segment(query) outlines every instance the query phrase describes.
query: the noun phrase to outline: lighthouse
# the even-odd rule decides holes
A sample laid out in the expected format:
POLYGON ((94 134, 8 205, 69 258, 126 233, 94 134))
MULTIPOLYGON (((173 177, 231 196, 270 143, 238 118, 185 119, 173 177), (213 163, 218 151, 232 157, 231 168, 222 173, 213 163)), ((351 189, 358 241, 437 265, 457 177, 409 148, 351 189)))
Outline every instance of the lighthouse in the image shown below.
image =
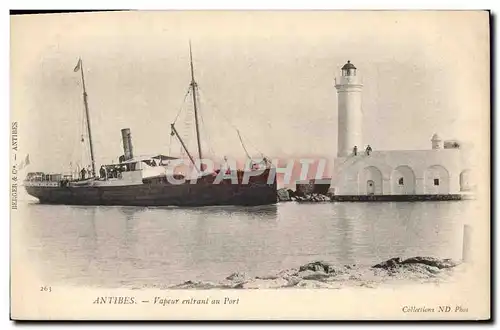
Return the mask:
POLYGON ((362 137, 362 111, 361 109, 362 103, 361 99, 362 95, 362 85, 358 76, 356 67, 349 61, 341 68, 341 75, 339 79, 335 79, 335 86, 338 96, 338 140, 337 157, 345 157, 351 154, 355 145, 360 150, 364 149, 362 137))
POLYGON ((362 129, 363 116, 362 111, 362 85, 356 67, 348 60, 341 70, 341 76, 335 79, 335 86, 338 96, 338 145, 337 156, 334 160, 334 170, 332 176, 331 187, 334 193, 334 201, 405 201, 428 200, 456 200, 466 198, 475 185, 468 182, 474 166, 473 159, 465 145, 456 140, 442 140, 436 133, 432 137, 428 149, 408 149, 384 150, 376 145, 371 153, 365 149, 369 143, 363 142, 362 129), (356 145, 358 152, 353 152, 356 145))

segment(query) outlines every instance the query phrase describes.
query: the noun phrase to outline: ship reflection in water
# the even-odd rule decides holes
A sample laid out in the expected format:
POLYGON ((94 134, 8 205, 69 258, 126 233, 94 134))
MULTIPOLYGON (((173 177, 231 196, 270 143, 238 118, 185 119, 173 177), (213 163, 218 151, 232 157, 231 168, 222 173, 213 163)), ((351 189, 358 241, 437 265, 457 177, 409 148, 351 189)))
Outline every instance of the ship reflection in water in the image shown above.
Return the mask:
POLYGON ((34 203, 22 208, 23 215, 15 226, 23 235, 30 263, 46 282, 57 284, 98 286, 105 287, 137 287, 174 284, 190 280, 219 281, 234 272, 244 272, 251 276, 264 275, 288 268, 296 267, 310 261, 321 260, 339 263, 373 264, 395 256, 408 257, 419 255, 455 258, 461 257, 462 229, 471 201, 456 202, 394 203, 365 203, 285 204, 254 207, 219 207, 189 208, 163 207, 151 208, 129 207, 90 207, 42 205, 34 203))

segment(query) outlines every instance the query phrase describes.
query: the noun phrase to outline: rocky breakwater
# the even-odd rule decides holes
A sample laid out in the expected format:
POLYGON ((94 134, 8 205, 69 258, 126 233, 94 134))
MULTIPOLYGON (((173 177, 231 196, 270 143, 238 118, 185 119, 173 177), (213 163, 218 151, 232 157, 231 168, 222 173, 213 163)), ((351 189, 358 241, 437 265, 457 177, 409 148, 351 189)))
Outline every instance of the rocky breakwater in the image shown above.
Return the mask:
POLYGON ((349 287, 365 287, 374 288, 385 283, 418 283, 446 281, 451 278, 454 270, 460 263, 447 259, 441 259, 429 257, 414 257, 409 259, 393 258, 372 266, 354 265, 336 265, 321 261, 310 262, 297 268, 285 270, 266 276, 249 277, 242 273, 233 273, 220 282, 187 281, 179 285, 169 286, 169 289, 265 289, 291 288, 338 289, 349 287))
POLYGON ((328 196, 320 194, 307 194, 303 196, 297 196, 295 197, 295 201, 300 202, 330 202, 331 200, 332 199, 328 196))
POLYGON ((303 194, 294 191, 290 189, 283 189, 278 189, 278 200, 281 202, 295 201, 298 202, 331 202, 331 196, 317 193, 303 194))

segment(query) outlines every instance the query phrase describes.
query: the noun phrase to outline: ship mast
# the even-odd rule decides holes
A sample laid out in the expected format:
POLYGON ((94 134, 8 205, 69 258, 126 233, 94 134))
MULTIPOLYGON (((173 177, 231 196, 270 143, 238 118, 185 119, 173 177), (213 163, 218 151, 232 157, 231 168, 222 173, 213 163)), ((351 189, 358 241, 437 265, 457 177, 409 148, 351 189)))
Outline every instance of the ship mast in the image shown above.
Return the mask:
POLYGON ((175 135, 179 140, 182 146, 186 152, 189 158, 195 167, 198 172, 199 170, 200 169, 196 168, 196 164, 193 157, 192 156, 186 146, 184 142, 178 133, 174 125, 175 124, 171 124, 171 135, 175 135))
POLYGON ((87 130, 89 138, 89 144, 91 159, 92 172, 92 176, 95 176, 95 163, 93 146, 91 128, 89 112, 88 106, 87 95, 84 77, 83 63, 81 59, 82 58, 80 58, 76 68, 75 67, 75 72, 79 70, 81 71, 81 75, 83 92, 83 99, 85 110, 87 126, 87 130))
MULTIPOLYGON (((198 150, 198 155, 201 163, 202 157, 202 151, 201 146, 199 129, 198 114, 197 104, 196 91, 197 85, 194 76, 194 70, 193 63, 191 46, 191 42, 189 42, 190 57, 191 77, 192 78, 191 83, 193 101, 195 120, 196 133, 198 150)), ((200 162, 200 170, 202 170, 202 166, 200 162)))

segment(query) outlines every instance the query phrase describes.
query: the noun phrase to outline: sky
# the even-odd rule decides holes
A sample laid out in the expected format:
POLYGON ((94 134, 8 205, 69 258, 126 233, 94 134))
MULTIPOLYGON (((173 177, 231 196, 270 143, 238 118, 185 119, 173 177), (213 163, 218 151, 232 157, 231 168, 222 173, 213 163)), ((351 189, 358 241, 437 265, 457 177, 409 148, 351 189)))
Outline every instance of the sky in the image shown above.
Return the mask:
POLYGON ((192 45, 196 80, 199 86, 202 145, 205 155, 220 161, 224 156, 241 159, 245 154, 235 129, 239 130, 246 147, 251 154, 283 159, 306 157, 324 158, 332 162, 337 150, 337 99, 334 80, 348 59, 356 66, 363 82, 363 135, 365 144, 370 144, 374 150, 429 149, 431 136, 436 132, 445 139, 458 139, 478 145, 489 143, 489 41, 487 12, 334 12, 322 11, 300 12, 217 12, 167 12, 165 11, 28 15, 11 18, 11 120, 19 121, 19 153, 30 155, 30 171, 66 172, 70 163, 89 163, 87 145, 81 142, 82 134, 86 135, 80 73, 72 70, 82 57, 88 97, 96 164, 115 162, 122 153, 121 128, 131 128, 135 155, 161 153, 179 155, 181 145, 170 137, 170 125, 181 110, 175 125, 194 155, 196 150, 191 99, 184 100, 190 82, 189 39, 192 45))

